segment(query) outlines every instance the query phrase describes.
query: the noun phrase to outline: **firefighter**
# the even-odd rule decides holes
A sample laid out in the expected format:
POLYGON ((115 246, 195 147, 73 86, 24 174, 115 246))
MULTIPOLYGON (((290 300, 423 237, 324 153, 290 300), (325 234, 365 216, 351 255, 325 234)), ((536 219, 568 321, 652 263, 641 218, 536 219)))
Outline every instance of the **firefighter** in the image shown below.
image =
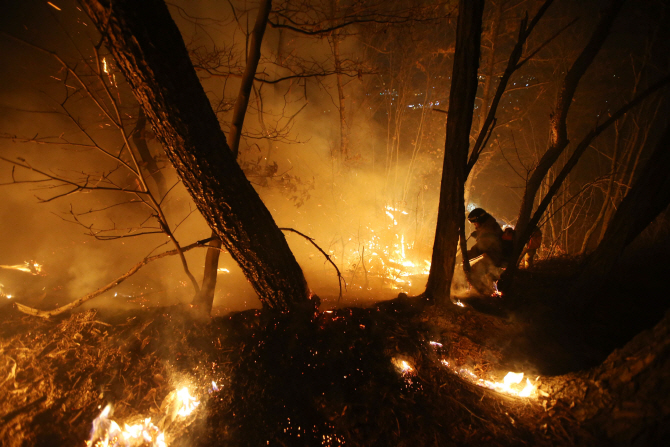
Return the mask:
POLYGON ((495 219, 491 215, 481 208, 476 208, 468 214, 468 220, 475 226, 475 230, 471 236, 475 238, 476 242, 474 246, 468 250, 467 254, 469 259, 473 260, 469 277, 471 285, 479 292, 483 294, 490 295, 494 289, 494 284, 499 277, 504 258, 502 237, 503 233, 502 229, 495 219))
POLYGON ((468 221, 472 223, 475 227, 475 231, 470 235, 476 239, 475 245, 468 251, 468 257, 472 259, 485 254, 496 267, 500 267, 503 261, 503 241, 502 243, 503 230, 494 218, 482 208, 475 208, 468 214, 468 221))
POLYGON ((532 268, 534 264, 534 259, 536 255, 537 251, 541 246, 542 240, 542 231, 537 227, 535 227, 527 244, 522 253, 521 257, 521 261, 522 265, 526 268, 532 268))

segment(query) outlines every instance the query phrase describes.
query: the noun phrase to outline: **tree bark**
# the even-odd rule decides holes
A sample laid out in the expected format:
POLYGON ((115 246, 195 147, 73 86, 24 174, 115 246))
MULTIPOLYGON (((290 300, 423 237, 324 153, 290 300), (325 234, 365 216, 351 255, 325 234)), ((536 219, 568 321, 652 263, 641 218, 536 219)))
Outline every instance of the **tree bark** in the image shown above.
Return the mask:
POLYGON ((157 0, 134 1, 130 0, 79 0, 82 6, 102 35, 143 108, 158 138, 165 148, 169 158, 203 216, 239 265, 259 296, 264 308, 282 311, 313 305, 304 275, 271 215, 241 170, 227 144, 225 137, 192 65, 182 38, 164 2, 157 0))
MULTIPOLYGON (((237 159, 239 151, 239 145, 244 121, 253 84, 261 53, 261 46, 272 4, 272 0, 263 0, 260 5, 253 30, 250 36, 248 55, 238 96, 235 103, 228 138, 229 149, 237 159)), ((217 280, 219 260, 222 244, 215 231, 213 231, 211 237, 215 238, 210 243, 206 255, 203 279, 200 291, 193 300, 193 304, 198 307, 202 314, 209 315, 212 309, 217 280)))
POLYGON ((453 275, 460 228, 464 226, 464 188, 466 167, 469 147, 469 138, 478 83, 477 73, 479 62, 483 0, 461 0, 459 4, 459 12, 455 53, 449 104, 449 114, 447 120, 445 149, 437 223, 431 266, 425 292, 426 296, 440 303, 445 302, 449 295, 453 275))

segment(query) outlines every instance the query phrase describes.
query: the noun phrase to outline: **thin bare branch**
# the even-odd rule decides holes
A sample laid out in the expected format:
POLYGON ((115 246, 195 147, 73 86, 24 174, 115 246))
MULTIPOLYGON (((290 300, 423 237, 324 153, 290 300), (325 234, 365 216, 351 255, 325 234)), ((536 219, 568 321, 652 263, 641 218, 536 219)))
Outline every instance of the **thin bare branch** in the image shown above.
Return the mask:
POLYGON ((344 278, 341 274, 338 268, 329 255, 314 242, 314 239, 294 229, 290 228, 278 228, 281 230, 295 233, 301 236, 306 239, 322 253, 326 259, 335 269, 338 276, 339 290, 339 295, 338 300, 342 299, 342 283, 344 283, 345 291, 347 287, 346 282, 344 278))
MULTIPOLYGON (((120 284, 138 271, 148 263, 161 258, 178 254, 180 252, 176 249, 146 258, 136 264, 124 274, 117 278, 111 282, 95 291, 85 295, 77 300, 65 305, 49 311, 45 311, 26 306, 17 302, 13 304, 19 311, 30 315, 45 318, 49 318, 75 308, 92 299, 110 290, 120 284)), ((199 247, 207 247, 204 245, 212 239, 208 238, 181 248, 181 252, 187 251, 199 247)))

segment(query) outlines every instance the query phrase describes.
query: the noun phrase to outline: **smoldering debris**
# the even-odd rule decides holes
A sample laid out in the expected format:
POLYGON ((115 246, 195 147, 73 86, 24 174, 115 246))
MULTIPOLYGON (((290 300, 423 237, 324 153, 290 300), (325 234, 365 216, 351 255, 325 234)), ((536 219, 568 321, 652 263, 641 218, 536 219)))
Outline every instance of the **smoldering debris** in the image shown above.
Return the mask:
MULTIPOLYGON (((0 435, 3 445, 76 445, 90 439, 93 420, 118 437, 144 434, 144 445, 213 445, 385 445, 501 445, 569 443, 584 435, 567 412, 560 417, 549 417, 539 401, 509 397, 465 380, 443 364, 446 358, 454 365, 480 365, 472 369, 483 377, 493 369, 495 356, 476 339, 456 338, 456 333, 427 324, 427 314, 436 315, 422 300, 408 298, 384 303, 367 309, 351 308, 324 311, 310 322, 251 310, 202 322, 187 319, 179 308, 162 308, 113 316, 87 311, 54 321, 44 321, 11 312, 4 316, 0 329, 3 357, 0 388, 2 420, 0 435), (188 383, 190 417, 167 423, 169 407, 188 383)), ((493 317, 446 313, 436 320, 452 327, 488 327, 491 334, 504 329, 493 317)))

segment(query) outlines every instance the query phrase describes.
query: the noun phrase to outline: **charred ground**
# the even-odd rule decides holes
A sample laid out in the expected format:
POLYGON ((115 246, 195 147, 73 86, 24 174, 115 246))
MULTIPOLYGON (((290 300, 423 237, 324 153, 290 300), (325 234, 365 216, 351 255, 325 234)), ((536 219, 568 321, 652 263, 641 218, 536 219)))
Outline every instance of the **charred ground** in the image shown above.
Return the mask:
MULTIPOLYGON (((0 329, 3 357, 0 391, 2 398, 0 436, 3 445, 78 445, 89 437, 91 422, 108 402, 114 405, 114 418, 121 422, 149 416, 158 421, 168 393, 186 382, 203 403, 190 419, 170 425, 170 445, 379 445, 661 445, 668 437, 668 359, 668 315, 658 323, 661 313, 629 295, 628 302, 637 312, 628 311, 620 300, 631 291, 616 283, 604 296, 611 304, 598 321, 591 318, 599 312, 562 300, 579 260, 565 259, 540 263, 534 271, 519 275, 513 293, 501 299, 472 300, 472 308, 438 308, 421 299, 401 298, 366 308, 341 308, 301 320, 251 310, 202 322, 185 317, 184 309, 172 307, 122 313, 88 311, 45 322, 5 308, 0 329), (539 375, 537 399, 512 398, 472 384, 457 373, 463 367, 482 377, 492 377, 508 370, 524 371, 533 379, 539 375), (406 360, 414 369, 401 375, 392 359, 406 360), (640 330, 658 322, 652 331, 643 332, 621 349, 615 351, 640 330), (213 380, 221 391, 211 391, 213 380), (575 308, 584 316, 576 319, 575 308)), ((633 256, 619 267, 633 275, 632 265, 641 265, 633 256)), ((649 268, 645 288, 654 289, 649 268)))

